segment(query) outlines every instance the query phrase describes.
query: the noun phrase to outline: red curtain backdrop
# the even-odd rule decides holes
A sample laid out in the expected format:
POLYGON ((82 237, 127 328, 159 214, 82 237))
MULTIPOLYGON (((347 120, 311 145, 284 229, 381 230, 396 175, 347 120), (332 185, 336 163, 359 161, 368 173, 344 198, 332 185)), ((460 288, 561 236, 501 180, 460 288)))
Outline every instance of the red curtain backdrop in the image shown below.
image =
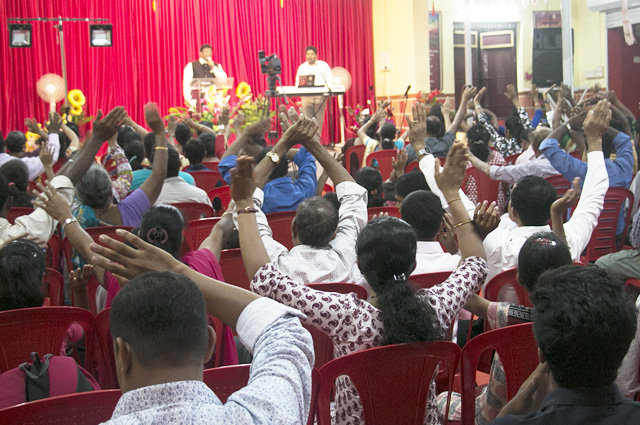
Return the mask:
MULTIPOLYGON (((9 48, 7 18, 65 17, 70 18, 106 18, 113 24, 113 48, 90 47, 88 22, 67 22, 63 24, 69 90, 78 88, 87 96, 87 112, 94 116, 99 107, 105 112, 118 105, 125 106, 134 120, 143 123, 143 105, 149 101, 159 102, 161 113, 166 114, 170 106, 183 106, 182 89, 182 70, 188 62, 198 59, 198 47, 206 42, 213 46, 214 60, 221 63, 229 76, 234 77, 236 86, 240 81, 248 82, 255 93, 263 93, 267 83, 259 68, 257 50, 264 50, 267 54, 276 53, 282 59, 284 85, 293 85, 297 68, 305 59, 305 47, 310 44, 319 48, 318 57, 331 65, 345 67, 352 74, 353 84, 345 97, 345 105, 363 104, 368 99, 374 100, 371 0, 283 0, 283 8, 278 0, 143 0, 95 1, 65 0, 5 0, 0 3, 0 30, 3 35, 0 39, 0 91, 2 98, 0 114, 0 128, 5 136, 11 130, 25 131, 24 117, 34 117, 40 121, 45 119, 48 107, 37 95, 36 82, 44 73, 62 74, 58 33, 53 22, 33 22, 32 48, 9 48)), ((324 126, 324 138, 328 136, 328 126, 324 126)), ((335 136, 340 136, 336 123, 335 136)))

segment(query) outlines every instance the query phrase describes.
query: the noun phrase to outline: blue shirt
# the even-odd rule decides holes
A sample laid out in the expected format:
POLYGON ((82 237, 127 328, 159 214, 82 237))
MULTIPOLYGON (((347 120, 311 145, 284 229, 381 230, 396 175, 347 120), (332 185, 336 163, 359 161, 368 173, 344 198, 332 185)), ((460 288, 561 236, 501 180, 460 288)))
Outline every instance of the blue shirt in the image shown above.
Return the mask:
MULTIPOLYGON (((623 132, 619 132, 613 139, 613 144, 616 150, 616 160, 605 159, 605 165, 609 179, 609 186, 629 188, 632 180, 634 160, 632 146, 630 137, 623 132)), ((587 170, 587 163, 572 156, 560 147, 558 140, 550 138, 543 141, 540 146, 540 149, 551 164, 564 178, 571 182, 576 177, 580 177, 581 186, 584 181, 587 170)), ((621 211, 621 217, 617 224, 616 234, 620 234, 624 228, 624 211, 621 211)))
MULTIPOLYGON (((281 177, 267 182, 264 187, 264 202, 262 206, 262 210, 265 214, 274 212, 295 210, 302 201, 310 197, 315 196, 317 187, 316 172, 316 160, 303 146, 294 157, 293 161, 298 167, 298 178, 294 181, 288 176, 281 177)), ((231 177, 230 170, 236 166, 237 157, 234 155, 229 155, 221 160, 218 165, 218 169, 224 180, 231 185, 231 177)))
MULTIPOLYGON (((152 170, 147 168, 133 171, 132 176, 132 180, 131 187, 129 191, 131 192, 140 187, 152 173, 152 170)), ((180 171, 179 176, 188 183, 193 186, 195 186, 195 181, 193 177, 189 174, 185 172, 180 171)))

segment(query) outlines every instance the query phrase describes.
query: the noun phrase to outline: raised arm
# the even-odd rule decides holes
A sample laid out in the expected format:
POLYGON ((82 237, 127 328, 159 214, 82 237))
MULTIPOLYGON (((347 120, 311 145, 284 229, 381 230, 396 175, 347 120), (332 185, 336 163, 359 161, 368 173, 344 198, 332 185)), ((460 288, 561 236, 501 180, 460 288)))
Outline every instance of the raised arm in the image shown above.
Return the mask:
POLYGON ((145 106, 145 118, 149 126, 152 130, 155 136, 155 142, 153 166, 151 175, 140 187, 145 193, 151 206, 155 203, 162 189, 167 172, 168 152, 168 145, 165 127, 159 113, 157 104, 148 102, 145 106))
POLYGON ((566 244, 567 242, 564 227, 564 220, 563 215, 569 208, 573 208, 576 204, 580 195, 580 178, 576 177, 572 182, 572 187, 568 190, 565 193, 562 197, 558 199, 551 205, 550 212, 552 230, 554 234, 566 244))
POLYGON ((221 218, 212 229, 208 237, 203 240, 198 249, 202 249, 204 248, 210 250, 216 257, 219 262, 220 258, 220 254, 224 245, 229 239, 234 229, 234 225, 231 211, 224 213, 221 218))
POLYGON ((372 116, 363 126, 359 128, 357 133, 358 137, 355 141, 353 145, 362 145, 368 137, 367 132, 370 127, 376 124, 382 120, 386 114, 385 109, 389 104, 389 102, 381 102, 377 110, 372 116))
POLYGON ((80 147, 79 139, 78 135, 72 130, 63 122, 61 126, 61 129, 70 141, 69 147, 78 148, 80 147))
POLYGON ((235 155, 236 156, 240 154, 247 143, 254 137, 258 136, 266 132, 270 125, 270 121, 266 119, 247 127, 244 131, 229 147, 223 155, 221 159, 225 158, 231 155, 235 155))
POLYGON ((517 91, 514 85, 513 84, 509 84, 506 86, 506 90, 504 94, 513 104, 516 109, 518 109, 522 108, 517 91))
POLYGON ((124 120, 124 124, 131 126, 143 139, 149 132, 145 128, 138 124, 127 114, 124 120))
POLYGON ((458 109, 454 118, 451 124, 446 131, 449 132, 456 132, 462 121, 466 112, 466 106, 469 100, 471 100, 476 94, 476 88, 471 86, 464 89, 458 109))

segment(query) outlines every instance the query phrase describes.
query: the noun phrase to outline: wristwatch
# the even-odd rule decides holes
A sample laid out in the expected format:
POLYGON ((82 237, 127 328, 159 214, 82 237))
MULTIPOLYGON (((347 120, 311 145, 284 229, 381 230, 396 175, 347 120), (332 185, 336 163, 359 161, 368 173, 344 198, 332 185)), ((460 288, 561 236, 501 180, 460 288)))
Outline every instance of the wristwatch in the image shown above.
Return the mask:
POLYGON ((275 152, 271 151, 267 153, 266 156, 270 158, 274 164, 278 164, 280 162, 280 158, 278 154, 275 152))
POLYGON ((425 147, 419 150, 418 153, 418 162, 424 156, 431 154, 431 152, 425 145, 425 147))

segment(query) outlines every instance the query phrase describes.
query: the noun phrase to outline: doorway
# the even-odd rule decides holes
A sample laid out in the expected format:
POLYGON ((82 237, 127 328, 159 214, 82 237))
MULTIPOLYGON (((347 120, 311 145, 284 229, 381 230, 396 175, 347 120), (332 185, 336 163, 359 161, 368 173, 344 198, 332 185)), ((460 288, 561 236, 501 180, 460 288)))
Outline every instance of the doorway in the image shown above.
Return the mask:
MULTIPOLYGON (((640 42, 630 46, 625 43, 623 32, 621 27, 608 29, 608 60, 609 88, 615 90, 617 96, 622 103, 633 112, 637 114, 637 108, 640 101, 640 58, 640 42)), ((640 24, 633 24, 633 31, 636 39, 640 39, 640 24)))

